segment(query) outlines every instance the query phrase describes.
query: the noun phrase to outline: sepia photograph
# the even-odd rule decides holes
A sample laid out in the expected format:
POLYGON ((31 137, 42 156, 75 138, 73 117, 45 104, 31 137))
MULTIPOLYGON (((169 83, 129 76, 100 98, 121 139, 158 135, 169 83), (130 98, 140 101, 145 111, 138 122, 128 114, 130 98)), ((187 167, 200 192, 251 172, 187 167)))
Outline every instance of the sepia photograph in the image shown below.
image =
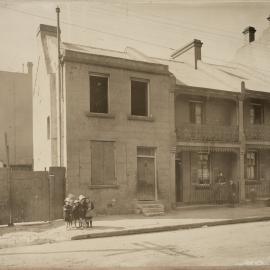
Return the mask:
POLYGON ((163 270, 270 269, 270 0, 22 0, 0 0, 0 269, 112 269, 125 270, 158 269, 163 270))

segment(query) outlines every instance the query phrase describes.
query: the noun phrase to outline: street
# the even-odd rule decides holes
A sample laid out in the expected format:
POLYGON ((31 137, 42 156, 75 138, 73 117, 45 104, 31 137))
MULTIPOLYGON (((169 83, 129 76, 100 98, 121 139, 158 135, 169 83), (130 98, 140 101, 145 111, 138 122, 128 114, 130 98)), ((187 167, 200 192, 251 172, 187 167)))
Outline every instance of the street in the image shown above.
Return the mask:
POLYGON ((255 265, 270 265, 270 240, 269 222, 258 222, 245 224, 231 225, 212 227, 203 227, 198 229, 184 230, 169 232, 156 233, 116 237, 62 242, 58 243, 11 248, 2 249, 0 253, 0 263, 1 267, 61 267, 65 268, 92 267, 141 267, 146 266, 150 267, 161 266, 202 266, 255 265))

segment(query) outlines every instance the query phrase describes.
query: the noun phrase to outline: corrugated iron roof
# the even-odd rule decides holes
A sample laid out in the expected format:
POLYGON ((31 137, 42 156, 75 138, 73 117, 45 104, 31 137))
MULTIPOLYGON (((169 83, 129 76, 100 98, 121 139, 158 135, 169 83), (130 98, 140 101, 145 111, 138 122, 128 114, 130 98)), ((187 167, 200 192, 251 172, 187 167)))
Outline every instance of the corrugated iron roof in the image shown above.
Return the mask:
MULTIPOLYGON (((156 64, 157 63, 169 66, 169 70, 176 78, 177 85, 183 85, 226 91, 235 92, 241 92, 241 82, 245 82, 246 89, 270 93, 270 71, 258 69, 258 59, 255 66, 245 64, 247 61, 239 62, 239 57, 233 62, 226 62, 218 64, 208 63, 202 61, 198 61, 198 68, 196 69, 188 62, 167 58, 169 59, 152 58, 133 48, 128 47, 123 52, 114 50, 98 48, 94 47, 68 43, 62 43, 62 47, 63 49, 75 51, 92 54, 119 58, 150 63, 156 64)), ((263 50, 261 46, 256 46, 251 44, 252 51, 256 50, 256 48, 265 54, 269 55, 270 60, 270 52, 269 47, 265 46, 263 50)), ((247 50, 247 46, 243 46, 243 51, 247 50)), ((251 60, 256 56, 255 52, 251 57, 251 60)), ((265 41, 262 37, 258 42, 265 41)), ((237 52, 238 56, 242 53, 237 52)), ((268 34, 269 31, 263 32, 268 34)))

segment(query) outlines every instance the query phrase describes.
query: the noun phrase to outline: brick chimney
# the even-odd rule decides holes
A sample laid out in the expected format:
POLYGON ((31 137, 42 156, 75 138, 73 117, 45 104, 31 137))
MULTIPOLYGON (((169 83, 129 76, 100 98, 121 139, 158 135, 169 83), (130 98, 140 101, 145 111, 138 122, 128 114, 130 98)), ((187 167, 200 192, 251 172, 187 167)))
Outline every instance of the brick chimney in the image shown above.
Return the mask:
POLYGON ((56 36, 57 32, 57 28, 58 27, 49 25, 41 24, 40 23, 37 33, 37 37, 40 33, 44 33, 54 36, 56 36))
POLYGON ((242 33, 244 34, 245 40, 245 44, 247 44, 253 42, 255 39, 255 35, 256 29, 254 27, 250 26, 247 27, 247 29, 246 27, 242 33))
POLYGON ((183 47, 177 50, 173 53, 171 54, 171 58, 174 59, 181 58, 185 60, 191 60, 194 64, 194 68, 197 69, 197 61, 200 60, 201 60, 201 48, 203 44, 200 40, 196 39, 194 39, 194 40, 183 47))

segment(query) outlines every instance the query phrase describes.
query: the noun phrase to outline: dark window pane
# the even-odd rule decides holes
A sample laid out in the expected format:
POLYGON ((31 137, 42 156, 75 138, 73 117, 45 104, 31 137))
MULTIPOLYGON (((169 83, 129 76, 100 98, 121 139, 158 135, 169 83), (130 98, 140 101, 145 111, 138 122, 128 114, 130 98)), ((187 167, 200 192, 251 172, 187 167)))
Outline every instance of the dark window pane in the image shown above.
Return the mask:
POLYGON ((255 124, 262 124, 262 107, 260 106, 254 106, 255 111, 254 109, 255 124))
POLYGON ((90 110, 91 112, 102 113, 108 113, 108 78, 106 77, 92 76, 90 76, 90 110))
POLYGON ((203 112, 202 103, 196 102, 190 102, 190 122, 196 124, 202 124, 202 114, 203 112))
POLYGON ((147 116, 148 114, 148 84, 147 82, 135 81, 131 81, 131 114, 134 115, 143 116, 147 116))
POLYGON ((256 104, 255 106, 255 104, 251 106, 250 111, 250 123, 253 124, 263 124, 263 106, 258 104, 258 105, 256 104))

